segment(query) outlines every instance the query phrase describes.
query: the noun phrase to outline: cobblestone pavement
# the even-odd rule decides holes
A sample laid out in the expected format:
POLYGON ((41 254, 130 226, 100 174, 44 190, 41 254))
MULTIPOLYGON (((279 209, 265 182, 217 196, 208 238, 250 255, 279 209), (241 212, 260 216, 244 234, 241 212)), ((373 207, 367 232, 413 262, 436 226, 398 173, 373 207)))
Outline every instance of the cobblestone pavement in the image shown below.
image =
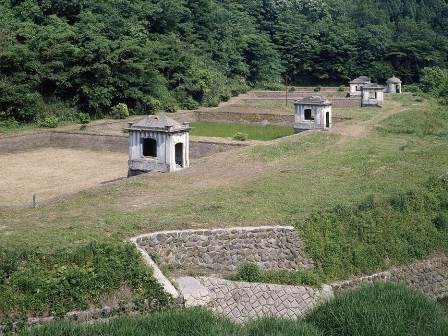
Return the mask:
POLYGON ((264 317, 269 316, 295 319, 302 316, 320 302, 327 299, 332 293, 331 288, 316 289, 308 287, 296 286, 288 286, 268 284, 237 282, 230 281, 217 278, 206 277, 202 277, 198 279, 204 287, 207 288, 210 294, 210 300, 208 306, 215 312, 239 322, 244 322, 259 317, 264 317))

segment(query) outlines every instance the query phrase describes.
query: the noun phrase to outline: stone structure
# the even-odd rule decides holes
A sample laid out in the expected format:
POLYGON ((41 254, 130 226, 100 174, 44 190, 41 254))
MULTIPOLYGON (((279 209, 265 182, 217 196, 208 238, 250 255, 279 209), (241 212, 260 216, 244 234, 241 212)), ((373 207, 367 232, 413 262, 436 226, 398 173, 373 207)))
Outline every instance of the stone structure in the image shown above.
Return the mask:
POLYGON ((441 255, 422 261, 416 262, 410 265, 394 268, 388 271, 336 283, 331 285, 333 290, 337 291, 353 289, 365 284, 374 283, 380 281, 398 283, 406 285, 432 298, 436 299, 448 297, 448 257, 441 255))
POLYGON ((309 312, 317 305, 332 297, 336 292, 358 288, 363 285, 372 284, 378 282, 391 282, 408 286, 434 299, 448 297, 448 258, 444 256, 439 256, 405 266, 394 268, 389 271, 322 286, 321 288, 253 283, 236 282, 210 277, 186 278, 175 279, 187 306, 205 306, 222 315, 238 322, 244 322, 259 317, 298 318, 309 312))
MULTIPOLYGON (((320 288, 254 283, 235 282, 211 276, 203 276, 195 277, 174 275, 176 290, 152 260, 151 255, 157 257, 162 263, 169 262, 177 269, 182 267, 182 262, 193 264, 203 263, 201 270, 206 270, 210 275, 235 270, 240 263, 246 261, 256 262, 265 258, 261 266, 271 269, 296 269, 301 267, 291 268, 294 264, 285 250, 285 243, 289 240, 288 249, 298 250, 296 263, 304 264, 303 243, 299 240, 294 240, 297 234, 292 227, 262 227, 260 228, 239 228, 216 230, 196 230, 160 232, 141 236, 132 239, 147 260, 147 264, 154 268, 154 275, 167 292, 179 300, 184 299, 184 306, 203 306, 238 322, 243 322, 259 317, 297 318, 303 316, 317 305, 331 297, 337 292, 356 288, 362 285, 378 282, 392 282, 406 285, 432 298, 443 298, 448 296, 448 258, 444 255, 437 256, 405 266, 394 268, 388 271, 325 285, 320 288), (203 254, 211 251, 209 258, 203 254)), ((308 267, 312 266, 311 259, 305 259, 308 267)))
POLYGON ((332 296, 332 290, 328 285, 321 288, 315 288, 300 286, 291 286, 270 284, 235 282, 222 279, 207 277, 202 277, 198 280, 208 291, 208 301, 207 306, 217 313, 238 322, 246 322, 257 318, 266 317, 272 317, 296 319, 301 317, 311 310, 318 304, 325 301, 332 296))
POLYGON ((294 129, 296 133, 306 130, 321 129, 330 129, 332 122, 332 106, 331 102, 319 96, 308 96, 294 103, 295 107, 295 114, 294 129))
POLYGON ((351 95, 349 96, 361 96, 362 94, 362 87, 365 85, 371 84, 371 80, 369 77, 365 76, 361 76, 349 82, 350 90, 349 94, 351 95))
POLYGON ((362 93, 361 104, 362 107, 382 107, 384 103, 384 93, 385 89, 384 86, 383 86, 376 84, 369 84, 368 85, 364 85, 361 89, 362 93))
POLYGON ((130 123, 128 128, 129 136, 129 176, 132 176, 152 171, 171 172, 186 168, 190 166, 189 155, 189 123, 181 124, 170 118, 164 115, 157 115, 155 116, 147 116, 142 120, 134 124, 130 123))
POLYGON ((400 79, 394 76, 393 77, 387 80, 387 85, 386 92, 395 94, 396 93, 402 93, 402 83, 400 79))
POLYGON ((250 228, 239 228, 208 230, 169 231, 155 233, 138 237, 136 243, 162 264, 169 265, 175 268, 176 272, 189 271, 196 271, 211 274, 224 274, 236 271, 241 264, 247 262, 253 262, 266 269, 287 270, 308 269, 313 266, 312 260, 306 256, 303 243, 293 227, 262 227, 250 228))

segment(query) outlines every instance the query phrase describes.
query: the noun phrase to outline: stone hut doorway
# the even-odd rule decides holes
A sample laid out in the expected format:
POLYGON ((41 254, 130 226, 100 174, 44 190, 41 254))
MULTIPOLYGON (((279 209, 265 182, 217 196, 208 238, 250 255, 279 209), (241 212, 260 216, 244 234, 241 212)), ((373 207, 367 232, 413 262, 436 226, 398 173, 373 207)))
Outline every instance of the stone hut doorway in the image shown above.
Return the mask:
POLYGON ((330 113, 328 112, 326 112, 325 120, 326 128, 330 128, 330 113))
POLYGON ((175 162, 177 166, 183 167, 184 163, 183 164, 184 160, 183 156, 184 148, 183 143, 177 143, 175 146, 175 162))
POLYGON ((146 138, 142 139, 142 153, 144 157, 157 157, 157 142, 155 139, 149 138, 146 138))

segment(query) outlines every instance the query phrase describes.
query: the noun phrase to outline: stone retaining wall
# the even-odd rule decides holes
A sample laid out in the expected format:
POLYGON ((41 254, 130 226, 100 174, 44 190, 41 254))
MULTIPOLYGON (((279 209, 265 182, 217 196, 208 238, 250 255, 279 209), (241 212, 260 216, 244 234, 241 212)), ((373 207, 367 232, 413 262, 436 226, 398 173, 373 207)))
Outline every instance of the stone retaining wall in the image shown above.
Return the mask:
POLYGON ((126 134, 120 135, 96 134, 93 133, 81 132, 72 131, 74 132, 55 131, 51 133, 51 140, 50 142, 52 147, 70 148, 77 149, 87 149, 97 151, 104 151, 128 153, 128 138, 126 134))
POLYGON ((448 257, 443 256, 437 256, 427 260, 414 263, 411 265, 394 268, 388 271, 375 274, 368 276, 335 283, 330 286, 336 291, 340 291, 352 289, 368 283, 374 283, 379 281, 403 284, 416 290, 432 298, 441 298, 448 297, 448 257))
POLYGON ((208 230, 193 230, 160 232, 142 236, 136 239, 136 243, 147 252, 150 256, 154 256, 158 263, 171 266, 178 272, 198 271, 214 274, 222 274, 236 271, 240 264, 247 262, 253 262, 266 269, 279 269, 288 270, 307 269, 313 266, 312 260, 306 256, 303 244, 293 227, 262 227, 258 228, 239 228, 208 230))
MULTIPOLYGON (((101 151, 106 151, 128 153, 128 139, 127 135, 98 134, 89 132, 75 131, 48 131, 36 132, 12 136, 0 137, 0 154, 5 153, 12 153, 22 151, 27 151, 45 147, 68 148, 101 151)), ((190 159, 196 159, 208 156, 246 145, 243 143, 240 144, 203 140, 190 140, 190 159)))
POLYGON ((231 123, 246 124, 257 124, 266 122, 270 124, 280 126, 293 127, 294 123, 294 114, 281 114, 259 113, 225 112, 227 111, 196 111, 195 113, 196 121, 213 122, 231 123))
POLYGON ((46 131, 42 131, 40 132, 24 133, 22 134, 3 136, 0 137, 0 154, 6 153, 10 153, 29 150, 42 147, 47 147, 51 145, 51 137, 50 132, 46 131))

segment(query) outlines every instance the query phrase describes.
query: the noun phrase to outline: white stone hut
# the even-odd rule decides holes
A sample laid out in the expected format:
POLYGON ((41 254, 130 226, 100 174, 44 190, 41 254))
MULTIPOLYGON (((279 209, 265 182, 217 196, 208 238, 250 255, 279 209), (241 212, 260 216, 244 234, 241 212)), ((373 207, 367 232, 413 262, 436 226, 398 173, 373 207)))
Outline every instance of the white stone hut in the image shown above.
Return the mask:
POLYGON ((361 87, 362 92, 361 105, 363 107, 368 107, 373 106, 382 107, 384 103, 384 94, 385 88, 384 86, 373 83, 371 84, 365 85, 361 87))
POLYGON ((369 77, 365 76, 361 76, 349 82, 350 90, 350 96, 361 96, 362 94, 362 86, 366 85, 371 84, 371 80, 369 77))
POLYGON ((319 129, 327 129, 331 127, 332 121, 332 103, 325 99, 320 96, 308 96, 294 103, 295 107, 295 116, 294 129, 296 133, 306 130, 319 129))
POLYGON ((395 94, 396 93, 402 93, 402 81, 398 78, 394 76, 393 77, 387 80, 387 85, 386 92, 395 94))
POLYGON ((147 116, 142 120, 134 124, 130 123, 128 128, 129 136, 129 171, 128 175, 132 176, 153 171, 166 172, 171 172, 190 167, 189 154, 189 132, 190 128, 188 123, 181 124, 170 118, 164 115, 157 115, 155 116, 147 116))

